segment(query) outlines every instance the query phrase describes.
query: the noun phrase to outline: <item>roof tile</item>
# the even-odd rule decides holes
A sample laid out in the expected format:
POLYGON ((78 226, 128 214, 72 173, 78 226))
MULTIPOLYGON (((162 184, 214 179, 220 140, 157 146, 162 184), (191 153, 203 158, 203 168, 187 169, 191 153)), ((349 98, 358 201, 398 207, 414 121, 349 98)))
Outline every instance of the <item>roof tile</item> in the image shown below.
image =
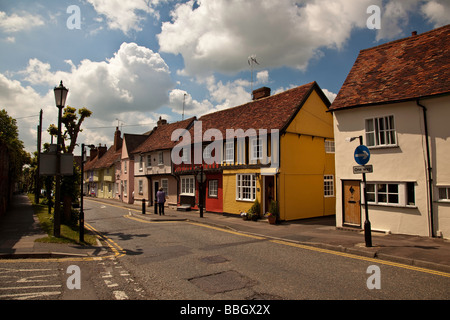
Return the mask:
POLYGON ((360 51, 359 55, 330 109, 335 110, 344 108, 411 100, 436 95, 450 93, 450 24, 425 33, 398 40, 360 51))

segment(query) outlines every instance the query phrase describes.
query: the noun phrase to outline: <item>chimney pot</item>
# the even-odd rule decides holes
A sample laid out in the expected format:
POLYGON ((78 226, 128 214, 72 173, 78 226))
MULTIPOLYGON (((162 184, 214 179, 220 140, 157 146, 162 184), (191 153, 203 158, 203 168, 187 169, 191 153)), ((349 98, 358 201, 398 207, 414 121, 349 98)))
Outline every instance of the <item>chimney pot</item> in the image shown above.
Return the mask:
POLYGON ((257 100, 262 98, 269 97, 271 94, 271 89, 267 87, 263 87, 258 89, 257 89, 252 92, 253 98, 253 100, 257 100))
POLYGON ((412 36, 416 36, 417 35, 417 31, 413 31, 412 34, 412 36))
POLYGON ((161 118, 161 115, 157 123, 157 125, 158 127, 163 125, 167 124, 167 120, 161 118))

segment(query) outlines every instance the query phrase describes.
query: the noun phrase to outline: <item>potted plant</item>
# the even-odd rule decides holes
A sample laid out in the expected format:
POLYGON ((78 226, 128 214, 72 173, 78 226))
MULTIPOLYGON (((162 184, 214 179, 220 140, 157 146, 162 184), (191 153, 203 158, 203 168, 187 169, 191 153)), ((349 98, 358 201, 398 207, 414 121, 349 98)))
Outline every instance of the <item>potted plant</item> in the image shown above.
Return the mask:
POLYGON ((258 200, 256 199, 254 203, 250 209, 249 209, 247 213, 248 215, 248 219, 250 219, 254 221, 257 221, 260 217, 260 205, 258 200))
POLYGON ((271 202, 268 213, 266 215, 268 220, 270 224, 276 224, 276 223, 278 219, 278 203, 275 201, 271 201, 271 202))

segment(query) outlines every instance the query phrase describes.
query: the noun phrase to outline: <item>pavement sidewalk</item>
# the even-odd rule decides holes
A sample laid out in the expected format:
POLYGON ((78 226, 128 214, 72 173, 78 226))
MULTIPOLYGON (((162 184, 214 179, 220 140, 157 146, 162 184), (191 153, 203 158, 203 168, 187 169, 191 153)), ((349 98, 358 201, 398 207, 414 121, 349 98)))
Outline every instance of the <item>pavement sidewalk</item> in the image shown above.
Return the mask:
MULTIPOLYGON (((335 227, 335 217, 331 216, 290 222, 285 222, 275 225, 271 225, 264 219, 256 221, 244 221, 241 217, 205 212, 201 218, 198 211, 178 211, 174 208, 166 208, 164 216, 155 215, 152 206, 147 206, 145 214, 142 214, 142 206, 140 202, 132 205, 109 199, 86 198, 85 207, 90 200, 127 208, 133 216, 151 221, 184 220, 193 221, 227 229, 274 239, 279 239, 311 247, 315 247, 414 266, 450 273, 450 241, 444 239, 372 232, 372 247, 365 247, 364 232, 359 230, 339 229, 335 227)), ((34 257, 85 256, 100 256, 107 253, 106 249, 100 246, 84 246, 72 244, 51 244, 38 242, 34 240, 46 236, 40 228, 28 197, 24 195, 16 195, 13 204, 6 214, 0 218, 0 258, 34 257)))
POLYGON ((0 259, 41 258, 85 257, 98 256, 108 253, 106 249, 102 247, 100 243, 96 246, 86 246, 74 244, 66 244, 52 243, 36 242, 37 239, 47 237, 47 233, 42 230, 29 198, 25 195, 15 195, 9 208, 4 216, 0 216, 0 259))

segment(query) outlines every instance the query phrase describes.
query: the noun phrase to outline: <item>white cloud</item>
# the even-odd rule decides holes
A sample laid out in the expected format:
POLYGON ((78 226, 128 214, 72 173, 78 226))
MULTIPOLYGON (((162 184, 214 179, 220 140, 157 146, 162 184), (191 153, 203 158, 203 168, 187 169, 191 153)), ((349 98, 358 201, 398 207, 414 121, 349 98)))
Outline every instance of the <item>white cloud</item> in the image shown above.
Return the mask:
POLYGON ((116 0, 86 0, 93 6, 97 13, 105 16, 107 21, 108 27, 111 29, 121 30, 125 34, 129 34, 130 31, 142 31, 141 23, 147 18, 148 14, 154 18, 159 19, 159 13, 153 8, 159 4, 159 0, 132 0, 128 1, 116 0))
POLYGON ((322 89, 323 93, 326 95, 330 102, 331 103, 333 102, 337 95, 337 94, 330 91, 326 89, 322 89))
POLYGON ((422 13, 427 17, 430 22, 434 24, 434 27, 438 27, 443 26, 450 23, 450 2, 441 0, 442 1, 438 1, 434 0, 436 1, 431 1, 423 5, 421 8, 422 13))
POLYGON ((173 112, 180 114, 184 112, 185 118, 193 116, 198 116, 209 112, 213 109, 213 105, 206 98, 202 101, 198 101, 194 99, 189 93, 183 90, 175 89, 170 92, 169 97, 169 105, 173 112))
POLYGON ((248 54, 255 53, 258 57, 258 62, 265 68, 279 67, 286 65, 305 70, 311 58, 320 57, 322 48, 343 48, 354 27, 365 28, 367 16, 366 10, 369 5, 381 3, 381 0, 350 1, 346 0, 306 0, 302 1, 282 0, 278 1, 266 0, 222 0, 202 1, 191 1, 177 5, 171 13, 172 21, 163 23, 161 32, 158 36, 161 52, 180 54, 184 57, 185 68, 180 74, 209 76, 215 71, 226 73, 234 73, 248 68, 247 61, 248 54))
MULTIPOLYGON (((66 104, 76 108, 88 107, 93 113, 92 117, 87 119, 84 127, 101 127, 97 129, 87 130, 80 135, 80 141, 91 141, 95 143, 112 140, 114 130, 103 127, 114 127, 117 118, 127 125, 136 125, 150 123, 157 119, 155 111, 169 102, 168 93, 175 86, 170 77, 170 69, 158 53, 134 43, 123 43, 113 57, 104 61, 97 62, 86 59, 76 65, 70 60, 65 61, 72 67, 70 71, 53 71, 51 65, 36 59, 30 59, 26 69, 17 74, 22 77, 33 86, 47 87, 49 91, 44 95, 39 94, 36 90, 17 81, 8 79, 5 75, 0 74, 0 108, 11 110, 12 116, 19 116, 39 113, 41 107, 44 111, 44 131, 48 128, 48 124, 57 122, 57 112, 54 101, 53 88, 58 85, 61 80, 69 90, 68 99, 66 104), (94 136, 98 138, 98 142, 94 141, 94 136)), ((30 119, 33 123, 30 133, 26 132, 22 133, 26 135, 23 139, 30 146, 35 148, 35 135, 37 123, 37 119, 30 119)), ((150 130, 153 126, 129 127, 128 132, 144 132, 150 130)))
POLYGON ((389 40, 397 38, 403 34, 404 27, 408 24, 409 20, 409 14, 416 6, 418 0, 402 1, 394 1, 390 0, 383 8, 381 14, 381 27, 377 34, 376 39, 377 41, 385 39, 389 40))
POLYGON ((62 79, 64 84, 69 90, 68 100, 67 104, 77 107, 87 107, 104 118, 109 119, 116 113, 120 112, 143 111, 149 111, 156 110, 163 105, 168 102, 168 93, 174 86, 170 77, 169 68, 160 55, 145 47, 139 46, 134 43, 123 43, 113 57, 104 61, 97 62, 85 59, 77 67, 70 61, 65 62, 72 66, 70 72, 58 71, 52 72, 50 64, 42 62, 37 59, 30 59, 28 66, 22 73, 29 83, 53 86, 58 84, 62 79))
POLYGON ((31 29, 35 27, 45 25, 43 20, 41 16, 25 13, 20 16, 15 13, 8 15, 4 12, 0 11, 0 29, 8 33, 18 32, 20 31, 27 30, 31 29))
MULTIPOLYGON (((382 7, 381 18, 381 28, 377 33, 376 40, 390 40, 398 38, 405 35, 405 29, 408 25, 411 14, 418 12, 427 18, 434 26, 436 28, 450 23, 450 2, 447 0, 431 0, 427 1, 417 0, 407 0, 401 1, 395 0, 391 0, 382 7)), ((414 30, 407 30, 407 36, 414 30)))
MULTIPOLYGON (((46 114, 46 120, 54 121, 55 118, 47 116, 51 114, 56 114, 56 107, 51 108, 45 107, 50 105, 51 99, 50 95, 42 96, 29 86, 25 87, 17 80, 12 80, 0 73, 0 109, 5 109, 11 117, 16 118, 19 129, 19 137, 24 143, 25 147, 28 152, 33 152, 36 148, 36 136, 38 121, 38 117, 40 109, 43 109, 46 114)), ((44 126, 44 131, 51 122, 46 121, 47 127, 44 126)))
POLYGON ((264 84, 268 82, 269 80, 269 72, 266 70, 265 70, 257 73, 256 78, 259 83, 264 84))

